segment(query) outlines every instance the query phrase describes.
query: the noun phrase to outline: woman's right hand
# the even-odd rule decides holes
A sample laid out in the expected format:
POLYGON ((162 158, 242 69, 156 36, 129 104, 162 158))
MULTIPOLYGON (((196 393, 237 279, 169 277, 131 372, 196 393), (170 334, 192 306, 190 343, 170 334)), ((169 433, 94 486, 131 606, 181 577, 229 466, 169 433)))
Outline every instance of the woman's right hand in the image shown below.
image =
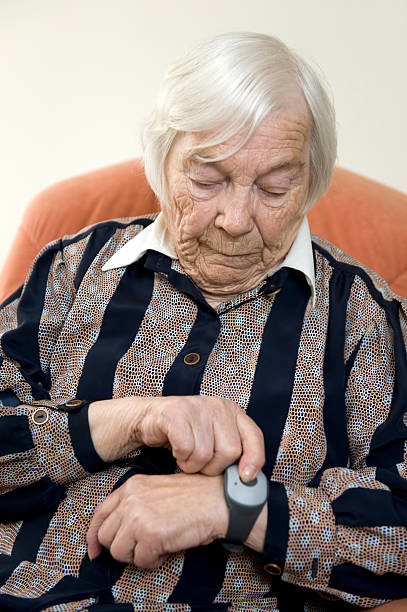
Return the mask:
POLYGON ((145 445, 153 447, 166 446, 170 448, 180 468, 187 473, 201 472, 207 475, 219 475, 231 464, 239 459, 239 473, 243 480, 248 481, 254 478, 265 462, 263 433, 251 418, 247 416, 238 404, 228 399, 208 396, 162 396, 151 398, 129 397, 93 402, 89 407, 89 422, 92 439, 97 453, 106 461, 112 461, 127 454, 141 445, 145 445))

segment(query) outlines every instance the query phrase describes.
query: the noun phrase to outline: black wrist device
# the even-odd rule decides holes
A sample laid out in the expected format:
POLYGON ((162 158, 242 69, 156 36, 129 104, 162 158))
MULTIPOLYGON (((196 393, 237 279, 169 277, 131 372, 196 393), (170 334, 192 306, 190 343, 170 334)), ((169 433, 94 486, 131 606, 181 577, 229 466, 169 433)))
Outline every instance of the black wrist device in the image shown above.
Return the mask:
POLYGON ((230 512, 229 527, 225 538, 222 543, 225 548, 232 552, 241 552, 243 549, 243 543, 247 538, 256 520, 268 498, 268 481, 263 472, 259 472, 256 478, 251 481, 246 483, 241 480, 238 471, 238 466, 235 464, 228 467, 224 474, 224 486, 225 496, 230 512))

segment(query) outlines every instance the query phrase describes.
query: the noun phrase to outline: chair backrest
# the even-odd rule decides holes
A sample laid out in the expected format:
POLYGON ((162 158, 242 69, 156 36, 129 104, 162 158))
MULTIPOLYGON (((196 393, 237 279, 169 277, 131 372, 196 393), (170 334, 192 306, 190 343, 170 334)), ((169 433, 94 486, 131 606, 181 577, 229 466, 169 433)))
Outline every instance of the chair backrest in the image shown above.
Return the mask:
MULTIPOLYGON (((159 210, 159 204, 146 180, 140 159, 111 166, 60 182, 42 191, 27 207, 0 276, 0 301, 13 292, 23 281, 32 260, 39 250, 48 242, 63 235, 75 233, 83 227, 106 219, 118 217, 130 217, 159 210)), ((386 279, 396 293, 407 297, 407 195, 343 169, 336 167, 330 188, 309 213, 311 231, 332 242, 386 279)))

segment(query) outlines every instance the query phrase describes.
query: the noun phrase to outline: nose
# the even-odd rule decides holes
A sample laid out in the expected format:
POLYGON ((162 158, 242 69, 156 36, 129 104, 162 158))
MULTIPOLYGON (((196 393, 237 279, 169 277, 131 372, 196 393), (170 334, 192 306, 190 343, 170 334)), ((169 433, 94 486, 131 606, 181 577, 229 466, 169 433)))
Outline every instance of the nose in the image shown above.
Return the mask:
POLYGON ((231 236, 236 237, 249 233, 253 229, 254 223, 253 212, 253 204, 251 200, 250 188, 243 188, 233 193, 225 193, 222 203, 220 203, 218 213, 215 220, 215 226, 222 229, 231 236))

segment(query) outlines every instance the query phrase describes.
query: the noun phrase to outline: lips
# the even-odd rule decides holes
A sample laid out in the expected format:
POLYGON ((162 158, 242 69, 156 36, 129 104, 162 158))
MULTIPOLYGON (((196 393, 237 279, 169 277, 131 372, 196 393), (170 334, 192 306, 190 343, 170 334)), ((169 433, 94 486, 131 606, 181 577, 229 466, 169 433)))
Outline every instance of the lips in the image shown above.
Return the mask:
POLYGON ((242 254, 236 253, 230 254, 219 252, 217 253, 220 255, 226 257, 244 257, 255 254, 256 253, 240 253, 242 254))
MULTIPOLYGON (((222 251, 212 245, 205 242, 201 242, 200 245, 204 248, 219 256, 232 259, 235 258, 241 258, 253 256, 257 256, 262 253, 262 248, 255 248, 249 251, 241 252, 235 249, 229 252, 222 251)), ((240 245, 239 244, 240 248, 244 245, 240 245)))

